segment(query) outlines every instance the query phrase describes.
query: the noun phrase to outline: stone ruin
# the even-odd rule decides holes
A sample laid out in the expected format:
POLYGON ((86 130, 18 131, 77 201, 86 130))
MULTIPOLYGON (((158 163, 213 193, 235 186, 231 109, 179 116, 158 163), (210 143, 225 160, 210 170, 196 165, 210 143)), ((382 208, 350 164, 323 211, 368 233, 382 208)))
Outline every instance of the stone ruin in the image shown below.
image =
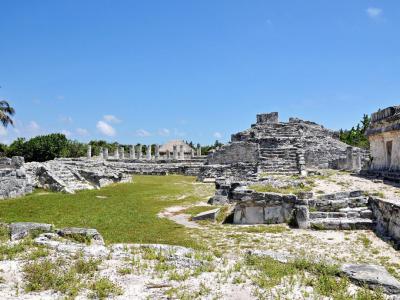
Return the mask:
POLYGON ((12 198, 22 196, 31 193, 33 190, 33 186, 30 177, 26 173, 24 166, 24 158, 15 156, 11 158, 0 158, 0 199, 12 198))
POLYGON ((195 150, 182 141, 172 141, 162 146, 141 145, 131 146, 126 149, 118 146, 112 154, 106 147, 101 148, 98 156, 92 156, 92 147, 88 145, 86 158, 72 159, 57 159, 43 163, 34 162, 25 164, 28 176, 31 178, 33 186, 71 193, 77 190, 99 188, 113 182, 127 181, 133 174, 154 174, 158 175, 179 174, 197 176, 200 181, 224 177, 228 179, 242 180, 255 179, 262 173, 305 174, 309 168, 334 168, 358 171, 367 164, 367 152, 358 148, 348 146, 338 140, 336 133, 314 123, 293 118, 287 122, 279 122, 278 113, 270 113, 257 115, 257 123, 251 126, 248 130, 232 135, 232 141, 206 156, 202 155, 200 146, 195 150))
POLYGON ((253 167, 259 173, 265 173, 306 174, 307 169, 316 169, 326 168, 358 171, 367 166, 368 158, 368 152, 359 148, 349 146, 338 139, 338 134, 315 123, 290 117, 289 122, 279 122, 278 112, 257 115, 257 122, 249 129, 232 135, 231 142, 209 155, 207 161, 207 165, 223 165, 234 166, 238 164, 245 164, 253 167))
POLYGON ((400 181, 400 106, 392 106, 376 112, 372 114, 370 125, 366 132, 370 143, 370 150, 372 159, 370 168, 367 173, 372 174, 395 181, 400 181))

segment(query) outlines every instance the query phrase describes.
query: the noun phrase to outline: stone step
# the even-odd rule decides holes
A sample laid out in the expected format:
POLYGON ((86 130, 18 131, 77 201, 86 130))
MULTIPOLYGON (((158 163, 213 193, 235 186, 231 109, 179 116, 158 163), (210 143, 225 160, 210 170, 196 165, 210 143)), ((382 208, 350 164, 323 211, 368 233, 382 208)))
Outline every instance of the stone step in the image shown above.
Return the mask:
POLYGON ((310 224, 312 229, 325 230, 363 230, 372 229, 373 225, 374 224, 372 220, 365 218, 318 218, 316 219, 310 220, 310 224))

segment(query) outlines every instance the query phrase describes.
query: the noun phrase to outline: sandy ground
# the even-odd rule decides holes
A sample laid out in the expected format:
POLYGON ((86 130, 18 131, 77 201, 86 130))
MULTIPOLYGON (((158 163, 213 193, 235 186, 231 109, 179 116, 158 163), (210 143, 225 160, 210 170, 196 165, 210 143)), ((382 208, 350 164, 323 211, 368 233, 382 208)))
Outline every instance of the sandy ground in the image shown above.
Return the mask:
POLYGON ((389 199, 395 201, 400 201, 400 185, 390 182, 383 182, 380 180, 375 181, 361 177, 356 176, 349 173, 343 172, 339 172, 329 171, 326 176, 321 176, 325 178, 317 179, 319 178, 317 175, 315 182, 315 186, 312 191, 315 192, 322 191, 327 194, 342 191, 356 190, 360 190, 365 191, 371 194, 383 193, 384 198, 389 199))

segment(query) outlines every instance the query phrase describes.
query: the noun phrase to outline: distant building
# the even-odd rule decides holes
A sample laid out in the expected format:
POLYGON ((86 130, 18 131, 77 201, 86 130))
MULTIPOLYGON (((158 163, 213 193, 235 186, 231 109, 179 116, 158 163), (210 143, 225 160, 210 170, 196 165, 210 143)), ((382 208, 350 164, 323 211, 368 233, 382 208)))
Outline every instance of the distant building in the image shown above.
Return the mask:
POLYGON ((165 158, 169 157, 173 157, 174 153, 174 147, 176 147, 176 154, 180 156, 182 151, 184 152, 183 157, 177 157, 180 159, 189 159, 191 158, 193 153, 194 153, 194 149, 189 145, 183 141, 181 140, 173 140, 166 143, 160 147, 159 152, 161 156, 161 157, 165 158))
POLYGON ((370 170, 375 171, 400 171, 400 106, 392 106, 376 112, 371 115, 371 123, 366 133, 370 143, 370 148, 372 159, 370 170))

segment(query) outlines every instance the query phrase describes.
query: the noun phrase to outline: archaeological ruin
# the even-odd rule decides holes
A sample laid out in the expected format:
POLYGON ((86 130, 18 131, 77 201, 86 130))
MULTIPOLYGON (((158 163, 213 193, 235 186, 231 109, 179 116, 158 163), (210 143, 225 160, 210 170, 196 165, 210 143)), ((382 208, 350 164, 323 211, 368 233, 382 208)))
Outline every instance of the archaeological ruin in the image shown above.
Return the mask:
POLYGON ((371 166, 368 170, 370 174, 377 174, 389 179, 396 180, 400 178, 400 118, 400 106, 392 106, 376 112, 371 115, 371 123, 366 133, 370 143, 370 151, 372 159, 371 166))
MULTIPOLYGON (((392 107, 373 113, 371 124, 367 132, 371 145, 371 151, 350 146, 340 141, 337 133, 315 123, 294 118, 282 123, 276 112, 257 115, 256 122, 248 129, 232 135, 230 142, 203 156, 200 146, 195 149, 182 141, 172 141, 162 145, 133 145, 126 148, 119 146, 112 152, 106 147, 101 148, 98 155, 93 155, 92 148, 89 144, 85 158, 57 158, 50 161, 25 163, 23 157, 3 158, 0 162, 0 199, 12 198, 31 193, 35 187, 70 194, 83 190, 97 190, 114 183, 125 183, 135 181, 135 175, 184 175, 197 177, 198 182, 215 183, 214 196, 203 199, 202 206, 207 201, 207 209, 191 216, 177 210, 159 212, 158 218, 166 217, 183 227, 198 228, 209 225, 208 230, 218 230, 217 224, 234 224, 238 235, 247 226, 271 224, 284 224, 301 231, 360 231, 373 232, 396 248, 400 248, 400 199, 385 199, 381 191, 368 189, 370 183, 380 187, 387 187, 382 179, 394 178, 387 175, 399 172, 398 142, 400 107, 392 107)), ((93 228, 55 228, 51 223, 17 222, 5 225, 9 228, 11 240, 16 241, 30 236, 31 232, 38 231, 43 232, 33 240, 38 245, 61 251, 79 252, 92 257, 107 257, 111 252, 106 246, 100 232, 93 228), (76 236, 81 241, 93 240, 90 245, 62 241, 76 236)), ((400 282, 380 266, 360 264, 342 266, 342 272, 361 286, 380 287, 388 294, 400 294, 400 282), (364 279, 365 271, 369 277, 364 279)), ((268 250, 262 254, 287 263, 287 255, 268 250)), ((99 195, 98 199, 106 200, 109 196, 99 195)), ((397 195, 395 189, 389 196, 397 195)))

